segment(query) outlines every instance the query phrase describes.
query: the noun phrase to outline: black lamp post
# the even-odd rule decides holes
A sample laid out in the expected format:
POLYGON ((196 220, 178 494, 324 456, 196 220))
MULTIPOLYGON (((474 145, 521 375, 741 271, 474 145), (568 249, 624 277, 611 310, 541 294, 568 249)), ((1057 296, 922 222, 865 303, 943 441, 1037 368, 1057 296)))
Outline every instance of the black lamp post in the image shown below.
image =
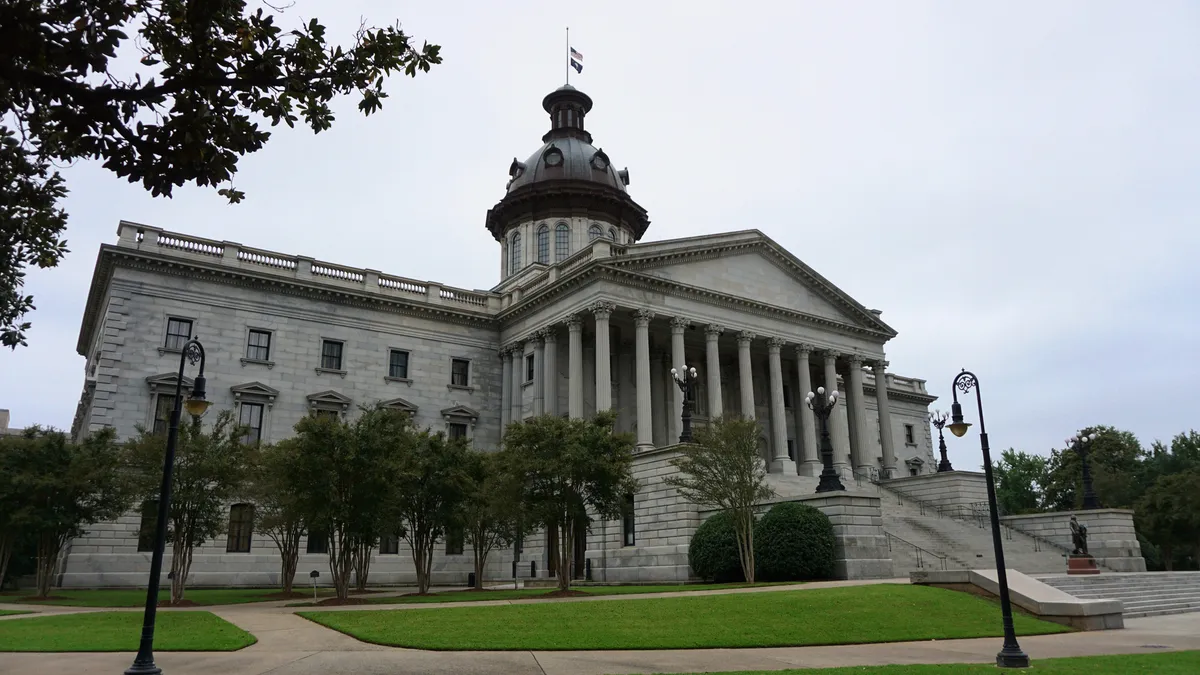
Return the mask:
POLYGON ((943 411, 935 411, 929 415, 929 420, 933 426, 937 428, 939 433, 939 449, 941 458, 936 472, 946 472, 953 471, 951 463, 948 459, 946 446, 944 438, 943 429, 948 420, 947 414, 943 411))
POLYGON ((671 373, 677 385, 683 393, 683 401, 681 421, 682 426, 679 443, 689 443, 693 441, 691 432, 693 390, 697 375, 696 369, 683 365, 678 369, 672 368, 671 373))
POLYGON ((154 662, 153 645, 160 576, 165 545, 174 460, 181 414, 181 408, 185 405, 182 396, 182 385, 185 367, 188 362, 194 364, 199 363, 199 372, 194 382, 193 389, 186 403, 187 412, 195 418, 200 416, 208 409, 210 402, 205 399, 205 379, 204 375, 205 353, 198 339, 191 339, 182 348, 167 441, 156 523, 155 546, 153 551, 142 632, 138 651, 132 666, 125 671, 125 675, 159 675, 162 671, 154 662))
POLYGON ((980 439, 983 458, 1000 595, 1004 635, 1003 647, 996 657, 997 666, 1005 668, 1026 668, 1030 666, 1030 659, 1022 650, 1016 639, 1006 572, 990 452, 984 420, 980 389, 976 376, 964 369, 953 381, 952 423, 948 426, 955 436, 963 438, 971 424, 963 420, 962 408, 957 398, 958 391, 968 393, 971 389, 975 389, 980 419, 980 439))
POLYGON ((834 409, 840 396, 838 391, 834 390, 826 397, 824 387, 818 387, 815 393, 810 391, 806 398, 806 403, 820 421, 821 436, 820 449, 823 467, 816 492, 842 491, 846 490, 833 466, 833 448, 828 428, 828 417, 834 409))
POLYGON ((1086 435, 1081 433, 1066 440, 1067 446, 1073 449, 1080 457, 1082 465, 1083 495, 1083 510, 1092 510, 1100 508, 1097 497, 1094 491, 1089 459, 1091 444, 1099 437, 1094 433, 1086 435))

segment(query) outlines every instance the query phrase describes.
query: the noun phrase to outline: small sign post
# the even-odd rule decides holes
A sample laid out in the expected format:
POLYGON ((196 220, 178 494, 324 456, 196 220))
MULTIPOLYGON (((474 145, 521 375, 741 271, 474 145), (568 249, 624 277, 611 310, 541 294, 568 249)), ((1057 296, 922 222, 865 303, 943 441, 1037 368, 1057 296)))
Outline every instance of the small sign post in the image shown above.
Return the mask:
POLYGON ((313 586, 314 598, 314 605, 317 601, 317 580, 321 574, 316 570, 312 570, 309 575, 312 581, 313 586))

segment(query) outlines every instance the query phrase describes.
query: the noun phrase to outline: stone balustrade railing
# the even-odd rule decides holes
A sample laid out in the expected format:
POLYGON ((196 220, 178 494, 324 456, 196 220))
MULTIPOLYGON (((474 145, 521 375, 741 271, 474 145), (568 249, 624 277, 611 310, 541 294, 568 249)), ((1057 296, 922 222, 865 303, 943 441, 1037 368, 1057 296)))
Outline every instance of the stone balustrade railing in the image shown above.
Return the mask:
POLYGON ((375 270, 353 268, 316 260, 312 258, 252 248, 233 242, 212 240, 163 230, 159 228, 122 221, 118 229, 118 246, 195 259, 256 272, 308 280, 392 296, 421 299, 434 304, 456 306, 469 311, 497 311, 500 306, 500 297, 494 294, 443 286, 436 282, 430 282, 389 275, 375 270))

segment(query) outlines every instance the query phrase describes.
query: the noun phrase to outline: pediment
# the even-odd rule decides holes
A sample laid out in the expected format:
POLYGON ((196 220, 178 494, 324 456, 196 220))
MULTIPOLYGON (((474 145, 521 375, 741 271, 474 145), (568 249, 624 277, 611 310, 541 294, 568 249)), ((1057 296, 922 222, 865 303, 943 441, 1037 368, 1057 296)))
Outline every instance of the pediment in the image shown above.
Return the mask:
POLYGON ((460 405, 456 405, 441 410, 440 413, 445 418, 469 418, 473 420, 478 419, 479 412, 469 407, 460 405))
POLYGON ((383 401, 379 404, 386 408, 399 410, 413 414, 418 413, 418 407, 405 399, 401 398, 395 398, 383 401))
POLYGON ((335 391, 331 390, 307 395, 310 408, 322 407, 347 409, 351 402, 350 398, 335 391))
MULTIPOLYGON (((177 373, 164 373, 156 375, 146 376, 145 380, 151 391, 154 392, 160 389, 172 388, 176 386, 178 376, 177 373)), ((184 390, 190 390, 193 385, 193 379, 184 375, 182 382, 184 390)))
POLYGON ((229 390, 233 393, 235 401, 248 396, 266 398, 273 401, 278 395, 279 391, 260 382, 254 381, 237 385, 231 386, 229 390))

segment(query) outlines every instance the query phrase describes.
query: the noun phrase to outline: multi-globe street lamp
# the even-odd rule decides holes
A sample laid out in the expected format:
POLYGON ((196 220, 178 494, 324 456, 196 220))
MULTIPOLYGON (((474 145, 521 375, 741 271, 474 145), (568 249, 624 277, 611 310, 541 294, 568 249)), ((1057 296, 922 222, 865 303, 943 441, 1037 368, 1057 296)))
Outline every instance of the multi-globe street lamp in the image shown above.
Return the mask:
POLYGON ((1065 440, 1067 446, 1075 451, 1080 457, 1082 466, 1083 496, 1083 510, 1092 510, 1100 508, 1097 497, 1094 491, 1089 459, 1091 445, 1098 437, 1096 433, 1086 434, 1080 433, 1065 440))
POLYGON ((975 390, 980 421, 980 439, 984 465, 994 549, 999 587, 1004 635, 1003 647, 996 657, 997 666, 1005 668, 1028 668, 1031 661, 1018 644, 1015 634, 999 521, 998 510, 989 445, 985 424, 980 389, 977 377, 964 369, 954 380, 952 386, 953 394, 951 432, 958 437, 963 437, 971 425, 963 419, 962 407, 957 398, 958 391, 965 393, 975 390))
POLYGON ((182 407, 196 419, 208 409, 210 402, 205 399, 205 352, 198 339, 190 339, 182 348, 176 382, 175 395, 167 439, 158 506, 154 549, 152 557, 141 638, 138 651, 132 666, 125 671, 125 675, 159 675, 162 671, 154 662, 153 646, 160 577, 165 546, 173 470, 182 407), (194 381, 192 392, 185 404, 182 397, 182 388, 185 367, 188 362, 199 365, 199 372, 194 381))
POLYGON ((689 369, 685 364, 677 369, 673 367, 670 371, 677 385, 683 393, 683 402, 681 418, 681 433, 679 439, 679 443, 689 443, 693 441, 691 429, 693 390, 697 376, 697 370, 693 367, 689 369))
POLYGON ((932 425, 938 429, 939 435, 939 449, 941 458, 936 472, 945 472, 954 471, 947 455, 947 449, 944 438, 943 430, 949 418, 947 414, 943 411, 934 411, 929 416, 929 420, 932 425))
POLYGON ((823 467, 816 492, 843 491, 847 488, 845 488, 833 466, 833 448, 828 428, 828 417, 836 407, 840 394, 835 389, 826 397, 824 387, 819 387, 815 392, 810 391, 806 397, 806 404, 820 421, 821 440, 820 445, 821 458, 823 467))

